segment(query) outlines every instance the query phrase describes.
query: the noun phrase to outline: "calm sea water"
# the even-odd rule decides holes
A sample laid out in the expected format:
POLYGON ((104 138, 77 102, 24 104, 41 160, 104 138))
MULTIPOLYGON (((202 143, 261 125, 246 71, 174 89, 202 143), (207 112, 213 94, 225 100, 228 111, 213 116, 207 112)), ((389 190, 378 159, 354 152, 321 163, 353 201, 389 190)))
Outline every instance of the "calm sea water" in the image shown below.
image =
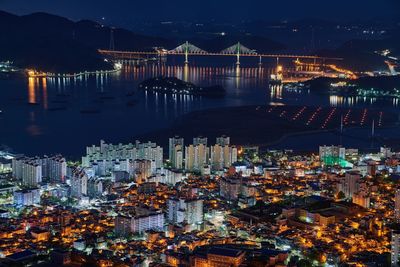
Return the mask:
MULTIPOLYGON (((269 67, 260 68, 255 64, 244 65, 239 69, 231 64, 223 66, 207 66, 194 63, 187 67, 172 61, 165 65, 153 64, 138 66, 127 66, 118 73, 78 78, 28 78, 21 75, 1 76, 0 81, 0 143, 11 148, 16 152, 31 155, 62 153, 68 156, 80 156, 87 145, 96 144, 102 139, 112 142, 125 142, 134 141, 134 137, 170 126, 172 122, 180 116, 192 111, 218 107, 271 104, 368 107, 372 108, 377 107, 397 112, 398 101, 390 99, 384 100, 364 98, 349 98, 314 94, 307 91, 288 91, 281 88, 268 88, 269 67), (172 76, 204 86, 219 84, 225 87, 227 91, 226 97, 222 99, 195 98, 188 96, 174 96, 146 93, 137 90, 138 84, 143 80, 161 75, 172 76)), ((317 139, 308 137, 314 142, 301 139, 302 146, 313 146, 324 142, 324 134, 317 139)), ((289 147, 300 148, 296 138, 279 145, 278 148, 289 147)), ((333 143, 338 142, 338 137, 327 136, 326 142, 333 143)))

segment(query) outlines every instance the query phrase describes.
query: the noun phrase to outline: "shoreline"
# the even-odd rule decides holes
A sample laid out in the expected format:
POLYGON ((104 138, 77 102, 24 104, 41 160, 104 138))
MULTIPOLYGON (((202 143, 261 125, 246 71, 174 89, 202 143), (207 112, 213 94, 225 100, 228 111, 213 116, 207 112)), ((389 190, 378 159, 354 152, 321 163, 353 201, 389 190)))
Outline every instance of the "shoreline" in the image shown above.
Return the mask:
MULTIPOLYGON (((341 136, 345 138, 350 138, 355 139, 361 141, 367 141, 367 139, 372 142, 374 142, 385 147, 389 142, 393 141, 393 137, 383 137, 378 135, 374 137, 364 138, 366 137, 359 137, 352 135, 344 134, 340 134, 337 128, 335 129, 319 130, 290 133, 283 136, 277 140, 266 144, 254 144, 255 146, 259 146, 260 150, 264 151, 268 150, 268 146, 275 146, 284 143, 287 139, 298 136, 302 136, 306 137, 322 133, 322 134, 329 133, 335 134, 339 137, 341 136)), ((400 123, 394 123, 396 124, 378 128, 381 130, 395 129, 400 126, 400 123)), ((351 130, 370 130, 366 127, 362 127, 358 126, 359 127, 353 127, 345 128, 344 131, 351 130)), ((367 148, 354 147, 363 151, 371 150, 371 148, 365 149, 367 148)), ((311 149, 309 150, 300 150, 303 151, 314 151, 311 149)), ((293 151, 301 151, 298 149, 293 149, 293 151)), ((396 146, 400 147, 400 143, 396 146)), ((276 150, 281 150, 285 148, 283 148, 276 150)), ((324 145, 330 145, 329 143, 324 145)))
MULTIPOLYGON (((323 129, 319 127, 310 127, 289 121, 282 121, 276 120, 276 117, 260 118, 255 120, 259 128, 252 129, 251 122, 254 111, 258 109, 262 110, 272 106, 261 106, 254 105, 250 106, 215 108, 192 112, 177 118, 170 127, 150 132, 146 134, 134 136, 133 138, 151 140, 155 140, 163 146, 169 136, 179 135, 189 141, 194 137, 201 135, 206 137, 213 143, 214 138, 221 135, 225 135, 230 136, 233 144, 245 146, 258 146, 263 149, 284 143, 289 138, 299 136, 307 136, 320 133, 335 133, 340 127, 331 127, 323 129), (214 120, 218 120, 222 113, 229 113, 233 116, 242 111, 249 114, 247 119, 245 113, 240 123, 239 119, 233 126, 237 127, 237 131, 232 131, 229 126, 230 121, 221 122, 220 127, 211 127, 216 125, 214 120), (269 134, 256 134, 264 131, 269 134), (204 128, 208 128, 213 130, 204 130, 204 128), (196 124, 202 125, 196 128, 196 124), (246 125, 247 121, 250 124, 246 125)), ((394 128, 399 126, 398 122, 393 119, 385 126, 377 127, 377 130, 394 128)), ((370 129, 367 123, 363 126, 346 126, 344 130, 370 129)), ((355 138, 361 141, 368 138, 348 135, 345 133, 341 136, 349 138, 355 138)), ((285 106, 290 110, 297 110, 300 106, 285 106)), ((362 109, 355 108, 354 110, 361 111, 362 109)), ((381 143, 386 140, 379 139, 381 143)), ((233 120, 235 122, 236 116, 233 120)))
POLYGON ((89 71, 81 72, 72 74, 62 73, 35 73, 37 72, 32 73, 32 71, 27 71, 27 74, 29 78, 74 78, 91 75, 108 74, 115 73, 121 70, 119 69, 115 69, 111 70, 107 70, 89 71))
MULTIPOLYGON (((222 135, 231 136, 232 144, 240 146, 258 146, 262 152, 268 149, 282 150, 287 149, 297 151, 314 151, 315 144, 311 144, 313 139, 310 139, 310 144, 304 144, 304 148, 289 147, 271 148, 271 146, 278 146, 285 143, 289 138, 305 136, 306 137, 320 133, 321 135, 338 131, 338 127, 333 127, 322 129, 317 127, 309 128, 305 125, 298 122, 287 121, 276 119, 280 117, 270 115, 266 118, 263 117, 255 118, 254 113, 267 114, 267 109, 275 106, 269 106, 252 105, 248 106, 214 108, 194 111, 178 117, 173 121, 169 127, 164 128, 138 135, 134 135, 113 142, 116 143, 127 143, 139 140, 143 142, 152 141, 163 147, 168 147, 168 138, 178 135, 185 139, 185 144, 191 143, 192 138, 202 135, 208 138, 210 144, 214 144, 215 138, 222 135), (226 118, 223 123, 220 118, 226 118), (233 120, 235 123, 231 124, 233 120)), ((58 152, 70 159, 79 159, 87 146, 100 142, 101 139, 108 141, 113 138, 108 137, 104 137, 91 143, 75 149, 76 152, 58 152)), ((384 144, 390 142, 397 143, 393 137, 381 138, 378 134, 376 143, 384 144)), ((360 137, 344 133, 342 137, 356 139, 360 141, 368 141, 366 136, 360 137)), ((392 121, 391 125, 379 127, 379 129, 396 129, 399 125, 397 121, 392 121)), ((361 126, 345 127, 345 130, 364 129, 369 129, 367 125, 361 126)), ((285 106, 286 110, 297 111, 300 106, 285 106)), ((18 153, 26 153, 23 151, 14 150, 11 146, 11 152, 18 153)), ((319 145, 332 145, 329 141, 319 145)), ((364 147, 356 147, 362 150, 364 147)), ((340 135, 338 132, 337 136, 339 139, 340 135)))

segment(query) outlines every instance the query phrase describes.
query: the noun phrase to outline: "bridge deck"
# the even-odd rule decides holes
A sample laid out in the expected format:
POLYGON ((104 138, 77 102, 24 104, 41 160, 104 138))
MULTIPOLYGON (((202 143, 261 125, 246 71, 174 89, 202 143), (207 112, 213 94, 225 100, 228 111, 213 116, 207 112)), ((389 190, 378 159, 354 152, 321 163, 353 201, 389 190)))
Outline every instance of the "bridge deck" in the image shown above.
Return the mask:
MULTIPOLYGON (((167 51, 163 52, 152 51, 148 52, 144 51, 120 51, 102 50, 98 50, 100 54, 107 56, 122 58, 132 58, 136 56, 151 55, 180 55, 185 56, 183 55, 196 56, 237 56, 237 54, 219 53, 196 53, 190 52, 186 53, 182 52, 167 51)), ((304 59, 311 59, 332 60, 344 60, 341 58, 335 58, 323 57, 314 55, 302 55, 280 54, 266 54, 250 53, 248 54, 240 54, 241 57, 253 57, 276 58, 281 58, 304 59)))

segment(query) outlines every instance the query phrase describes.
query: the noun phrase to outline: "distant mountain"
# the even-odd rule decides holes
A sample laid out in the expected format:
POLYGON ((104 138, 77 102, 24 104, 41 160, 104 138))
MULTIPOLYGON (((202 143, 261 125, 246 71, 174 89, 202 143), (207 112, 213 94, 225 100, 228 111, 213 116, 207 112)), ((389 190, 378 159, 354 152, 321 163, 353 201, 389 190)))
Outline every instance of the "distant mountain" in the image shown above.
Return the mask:
MULTIPOLYGON (((42 71, 61 72, 76 72, 86 70, 108 69, 112 67, 103 60, 96 49, 108 49, 110 45, 110 35, 111 29, 93 21, 84 21, 74 22, 65 18, 45 13, 36 13, 24 16, 18 16, 0 11, 0 60, 13 60, 18 66, 26 68, 34 68, 42 71)), ((115 49, 124 50, 151 50, 153 46, 173 46, 173 43, 165 39, 139 35, 123 29, 113 29, 115 49)))
POLYGON ((327 29, 330 28, 335 28, 338 24, 337 22, 333 21, 315 18, 305 18, 307 19, 303 19, 292 21, 287 23, 288 26, 292 28, 316 28, 314 29, 321 28, 327 29))
POLYGON ((367 76, 365 77, 361 77, 355 80, 348 80, 344 78, 336 78, 322 77, 310 80, 305 83, 310 86, 310 89, 323 94, 329 94, 333 92, 326 88, 331 88, 331 84, 343 81, 351 85, 351 86, 339 88, 334 88, 333 91, 338 92, 345 94, 352 95, 358 94, 356 89, 360 88, 365 89, 373 89, 377 91, 386 91, 394 93, 398 93, 395 91, 398 86, 400 82, 400 75, 395 76, 383 76, 371 77, 367 76))
POLYGON ((385 38, 377 40, 366 40, 356 39, 346 42, 338 48, 334 50, 319 51, 319 55, 341 57, 345 60, 339 64, 344 67, 360 71, 368 71, 382 69, 387 69, 384 57, 376 53, 376 51, 380 51, 388 49, 391 51, 391 56, 400 57, 400 30, 394 30, 389 32, 385 38))
MULTIPOLYGON (((110 49, 111 30, 113 33, 114 49, 129 51, 135 50, 144 51, 152 51, 155 46, 172 49, 186 41, 177 39, 171 40, 163 38, 140 35, 127 30, 118 28, 113 29, 93 21, 85 20, 74 22, 65 18, 45 13, 35 13, 23 16, 17 16, 0 10, 0 60, 12 60, 19 66, 25 68, 32 68, 43 71, 58 72, 75 72, 88 70, 111 69, 110 64, 106 63, 98 53, 97 49, 110 49)), ((272 52, 284 49, 284 45, 266 38, 250 35, 228 35, 210 39, 189 40, 206 51, 218 52, 239 42, 249 48, 261 53, 272 52)))

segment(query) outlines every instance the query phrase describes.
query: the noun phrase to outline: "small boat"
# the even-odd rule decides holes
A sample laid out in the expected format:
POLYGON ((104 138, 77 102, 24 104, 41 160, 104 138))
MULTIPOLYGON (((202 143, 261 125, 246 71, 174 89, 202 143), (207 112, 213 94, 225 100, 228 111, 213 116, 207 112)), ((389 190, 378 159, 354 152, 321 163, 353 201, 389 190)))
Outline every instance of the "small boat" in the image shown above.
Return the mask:
POLYGON ((40 104, 41 103, 33 102, 27 102, 28 105, 33 106, 39 106, 40 104))

